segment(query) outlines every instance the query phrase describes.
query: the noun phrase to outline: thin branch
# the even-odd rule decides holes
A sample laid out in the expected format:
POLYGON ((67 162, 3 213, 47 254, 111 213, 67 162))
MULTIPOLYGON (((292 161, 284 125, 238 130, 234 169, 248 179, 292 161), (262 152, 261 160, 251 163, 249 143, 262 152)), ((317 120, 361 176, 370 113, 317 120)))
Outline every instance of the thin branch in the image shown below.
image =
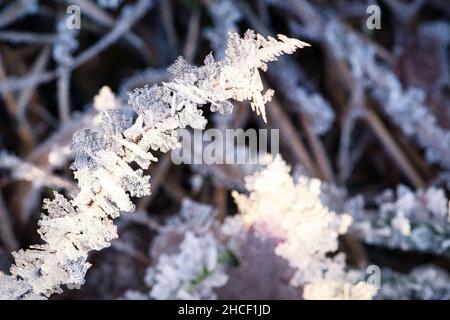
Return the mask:
POLYGON ((183 55, 187 61, 192 61, 195 57, 196 52, 199 46, 198 43, 199 39, 200 27, 200 11, 197 6, 193 11, 190 18, 189 23, 188 30, 183 50, 183 55))

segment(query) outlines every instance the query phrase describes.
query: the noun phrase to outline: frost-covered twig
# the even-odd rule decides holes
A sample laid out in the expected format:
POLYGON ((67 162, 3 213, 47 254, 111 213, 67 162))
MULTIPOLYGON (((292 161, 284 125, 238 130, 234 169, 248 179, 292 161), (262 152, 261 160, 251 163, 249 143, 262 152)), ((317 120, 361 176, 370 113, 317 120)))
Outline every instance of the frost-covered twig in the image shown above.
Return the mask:
POLYGON ((423 266, 417 267, 408 273, 404 274, 387 269, 382 270, 381 287, 376 298, 378 299, 405 300, 450 300, 450 277, 446 271, 438 267, 431 265, 425 265, 423 266))
POLYGON ((119 18, 114 25, 114 28, 98 41, 75 58, 71 69, 76 68, 97 55, 119 39, 124 34, 138 21, 151 9, 154 4, 153 0, 140 0, 133 6, 129 5, 124 7, 119 18))
POLYGON ((315 177, 320 177, 320 173, 317 168, 306 147, 303 142, 298 135, 296 129, 293 125, 289 120, 289 116, 281 109, 281 105, 275 98, 268 104, 272 106, 270 109, 269 117, 270 119, 269 126, 272 126, 276 128, 283 128, 280 133, 283 140, 284 141, 289 144, 293 154, 296 160, 302 164, 306 169, 309 175, 315 177))
POLYGON ((14 44, 20 43, 35 44, 33 43, 44 44, 53 43, 56 37, 54 34, 26 32, 10 30, 8 31, 0 31, 0 40, 7 42, 16 43, 14 44))
POLYGON ((106 9, 115 9, 120 6, 123 0, 97 0, 98 4, 102 7, 106 9))
POLYGON ((137 114, 137 119, 120 110, 107 110, 102 113, 102 130, 86 129, 75 133, 71 147, 75 156, 72 166, 80 191, 71 201, 55 192, 55 199, 44 201, 44 208, 48 213, 42 215, 38 231, 44 241, 43 245, 36 245, 27 250, 13 253, 16 262, 11 268, 11 276, 0 275, 0 298, 16 299, 46 297, 62 291, 62 284, 71 288, 83 285, 85 273, 90 266, 86 261, 88 253, 93 250, 99 250, 109 246, 111 240, 117 238, 116 228, 111 221, 124 212, 132 212, 136 208, 129 197, 141 197, 150 194, 149 176, 145 176, 142 170, 158 160, 149 150, 166 152, 178 146, 176 129, 189 126, 195 129, 204 129, 206 121, 198 107, 210 104, 212 111, 230 111, 230 98, 238 101, 251 100, 252 108, 265 117, 264 105, 273 92, 262 94, 263 88, 258 69, 266 70, 267 63, 283 53, 291 53, 307 44, 298 40, 279 35, 279 40, 272 38, 266 39, 248 30, 243 39, 233 32, 229 34, 226 56, 223 60, 215 61, 211 54, 206 57, 204 67, 192 67, 180 57, 169 69, 172 75, 171 81, 149 87, 138 89, 129 94, 129 103, 137 114), (143 169, 133 170, 129 163, 134 163, 143 169))

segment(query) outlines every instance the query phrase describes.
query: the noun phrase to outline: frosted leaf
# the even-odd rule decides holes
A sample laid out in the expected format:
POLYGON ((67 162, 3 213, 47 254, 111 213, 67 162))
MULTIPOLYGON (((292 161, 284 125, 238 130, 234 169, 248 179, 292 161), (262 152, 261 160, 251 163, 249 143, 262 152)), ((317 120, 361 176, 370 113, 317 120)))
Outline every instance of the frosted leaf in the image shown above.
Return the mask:
POLYGON ((407 236, 411 235, 411 228, 410 221, 405 217, 403 213, 401 213, 392 219, 391 223, 393 228, 397 229, 399 231, 404 235, 407 236))
POLYGON ((426 205, 427 209, 431 212, 432 215, 447 218, 448 216, 448 201, 446 197, 443 189, 439 189, 434 187, 431 187, 426 190, 424 197, 425 197, 426 205))

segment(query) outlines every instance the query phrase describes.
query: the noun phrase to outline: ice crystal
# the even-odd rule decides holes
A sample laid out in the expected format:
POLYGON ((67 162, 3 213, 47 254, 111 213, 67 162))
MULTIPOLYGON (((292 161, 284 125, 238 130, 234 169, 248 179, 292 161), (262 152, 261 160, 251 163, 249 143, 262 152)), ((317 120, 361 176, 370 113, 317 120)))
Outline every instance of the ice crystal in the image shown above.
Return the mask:
POLYGON ((11 277, 4 274, 0 270, 0 288, 3 290, 0 290, 0 300, 10 300, 8 299, 21 300, 25 299, 34 300, 39 300, 44 298, 38 295, 30 294, 31 288, 29 284, 25 281, 21 280, 18 281, 11 277))
POLYGON ((351 287, 355 282, 347 273, 343 254, 336 254, 338 247, 338 236, 346 232, 351 222, 350 215, 339 215, 327 209, 320 200, 321 185, 320 180, 301 177, 295 182, 289 174, 290 169, 280 157, 276 157, 273 161, 269 162, 264 170, 246 178, 246 187, 250 195, 232 193, 241 214, 231 219, 243 221, 235 224, 233 229, 226 225, 225 233, 231 233, 242 234, 238 231, 241 224, 248 230, 253 229, 259 237, 270 239, 275 239, 278 243, 275 249, 275 253, 287 260, 296 271, 291 280, 291 284, 296 287, 305 286, 305 298, 318 298, 318 291, 323 298, 358 298, 370 298, 375 292, 371 286, 357 283, 355 288, 351 287), (325 292, 329 289, 334 291, 338 286, 347 293, 340 295, 325 292), (363 288, 364 294, 357 288, 363 288), (353 288, 358 294, 352 294, 353 288))

